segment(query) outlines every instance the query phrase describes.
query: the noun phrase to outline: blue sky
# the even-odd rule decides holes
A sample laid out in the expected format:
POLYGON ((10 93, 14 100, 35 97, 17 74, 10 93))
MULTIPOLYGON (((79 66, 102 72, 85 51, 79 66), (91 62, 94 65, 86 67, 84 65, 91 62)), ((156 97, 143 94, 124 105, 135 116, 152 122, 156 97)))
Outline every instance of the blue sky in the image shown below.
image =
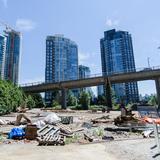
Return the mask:
MULTIPOLYGON (((45 39, 47 35, 61 34, 73 40, 78 44, 79 50, 79 64, 83 64, 89 66, 91 69, 92 74, 101 73, 100 47, 99 40, 103 35, 103 31, 114 28, 118 30, 124 30, 129 31, 132 35, 136 67, 138 68, 147 67, 147 57, 149 57, 151 66, 160 66, 160 50, 157 49, 160 44, 160 22, 159 18, 160 12, 159 8, 160 4, 160 0, 85 0, 0 0, 0 21, 3 21, 9 24, 14 28, 22 32, 23 36, 22 47, 22 51, 20 73, 20 83, 23 83, 37 81, 43 81, 45 73, 45 39)), ((155 92, 155 86, 153 81, 139 82, 139 89, 142 94, 155 92)))

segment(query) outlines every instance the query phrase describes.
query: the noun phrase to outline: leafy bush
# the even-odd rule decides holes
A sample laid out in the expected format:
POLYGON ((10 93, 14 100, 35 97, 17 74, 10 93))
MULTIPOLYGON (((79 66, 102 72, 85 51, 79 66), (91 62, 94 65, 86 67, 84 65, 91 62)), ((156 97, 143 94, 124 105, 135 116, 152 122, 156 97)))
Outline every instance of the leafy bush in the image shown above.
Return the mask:
POLYGON ((157 96, 155 95, 151 95, 149 99, 148 104, 151 105, 156 106, 158 103, 157 96))
POLYGON ((17 107, 19 107, 25 99, 25 96, 23 92, 19 87, 8 81, 6 81, 0 80, 0 115, 6 114, 12 112, 12 111, 16 111, 17 107))
POLYGON ((100 105, 91 105, 90 107, 89 105, 89 110, 94 110, 101 111, 103 107, 104 108, 106 106, 100 105))
POLYGON ((52 105, 53 108, 56 109, 61 109, 61 107, 58 102, 59 101, 53 100, 52 105))
POLYGON ((83 107, 80 105, 76 105, 78 106, 69 106, 67 107, 73 110, 83 110, 83 107))
POLYGON ((114 104, 112 108, 114 110, 119 110, 120 109, 120 105, 118 104, 114 104))

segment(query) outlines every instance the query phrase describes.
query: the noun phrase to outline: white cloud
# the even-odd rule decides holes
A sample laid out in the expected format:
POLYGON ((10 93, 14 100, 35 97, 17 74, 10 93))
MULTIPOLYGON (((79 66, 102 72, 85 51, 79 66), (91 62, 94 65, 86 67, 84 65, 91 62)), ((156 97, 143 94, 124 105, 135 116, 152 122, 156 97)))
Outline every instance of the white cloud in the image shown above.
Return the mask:
POLYGON ((36 23, 31 20, 27 19, 17 19, 16 24, 17 29, 21 31, 30 31, 34 29, 35 29, 36 25, 36 23))
POLYGON ((89 56, 89 54, 87 53, 79 52, 78 56, 80 63, 82 63, 87 60, 88 60, 89 56))
POLYGON ((115 19, 116 20, 111 19, 107 19, 106 24, 108 27, 118 26, 119 24, 119 20, 115 19))
POLYGON ((83 64, 83 63, 87 63, 92 59, 96 59, 97 56, 100 56, 98 54, 94 52, 89 52, 91 53, 87 52, 81 52, 81 50, 78 54, 79 60, 79 62, 83 64))
POLYGON ((6 9, 8 6, 8 0, 1 0, 1 1, 6 9))

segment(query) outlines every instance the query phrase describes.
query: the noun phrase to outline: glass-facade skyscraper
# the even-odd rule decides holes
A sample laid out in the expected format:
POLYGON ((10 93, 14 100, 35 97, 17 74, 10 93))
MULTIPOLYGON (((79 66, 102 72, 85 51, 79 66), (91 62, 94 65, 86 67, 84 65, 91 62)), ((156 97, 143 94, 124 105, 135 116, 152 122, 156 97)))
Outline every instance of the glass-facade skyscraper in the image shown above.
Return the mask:
MULTIPOLYGON (((83 79, 88 78, 91 76, 91 72, 89 67, 83 65, 79 65, 79 79, 83 79)), ((89 87, 85 87, 87 88, 81 88, 80 91, 91 91, 91 88, 89 87)))
MULTIPOLYGON (((125 31, 116 31, 114 28, 113 30, 105 31, 104 33, 104 37, 100 41, 101 54, 102 68, 102 72, 104 76, 107 75, 111 75, 117 73, 124 73, 129 72, 136 71, 133 50, 131 34, 125 31)), ((133 102, 137 102, 139 99, 137 82, 128 82, 130 83, 113 84, 112 86, 115 92, 117 99, 118 102, 124 101, 126 103, 133 102)))
POLYGON ((0 79, 4 79, 4 70, 5 60, 6 46, 6 37, 4 35, 0 35, 0 79))
POLYGON ((19 69, 20 53, 21 50, 20 49, 21 36, 20 32, 17 32, 11 29, 6 29, 0 36, 0 78, 4 80, 8 80, 14 83, 14 84, 18 84, 19 73, 19 69))
MULTIPOLYGON (((78 79, 78 47, 76 43, 67 38, 66 38, 62 35, 57 35, 53 36, 48 36, 46 39, 46 59, 45 78, 45 82, 48 83, 64 81, 70 80, 74 80, 78 79)), ((46 103, 50 104, 51 103, 53 99, 53 95, 52 92, 46 92, 45 95, 45 99, 46 103)))
POLYGON ((13 30, 8 30, 10 31, 5 31, 6 43, 6 50, 5 57, 4 74, 4 78, 5 80, 9 80, 15 84, 18 84, 19 72, 20 53, 21 47, 20 49, 21 36, 20 32, 17 32, 13 30))
POLYGON ((89 67, 83 65, 79 65, 79 79, 88 78, 90 77, 91 72, 89 67))

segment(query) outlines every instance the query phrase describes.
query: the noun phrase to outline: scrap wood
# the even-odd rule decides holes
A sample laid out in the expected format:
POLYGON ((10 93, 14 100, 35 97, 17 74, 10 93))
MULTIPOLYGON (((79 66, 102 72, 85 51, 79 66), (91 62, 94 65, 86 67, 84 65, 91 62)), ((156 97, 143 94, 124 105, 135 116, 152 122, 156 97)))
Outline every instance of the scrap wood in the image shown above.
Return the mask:
POLYGON ((107 127, 103 129, 106 131, 117 132, 118 131, 131 132, 131 131, 134 132, 141 132, 147 129, 147 128, 150 129, 150 127, 136 126, 128 126, 126 127, 107 127))
MULTIPOLYGON (((86 145, 91 144, 104 143, 108 142, 112 142, 113 140, 97 140, 92 142, 88 142, 83 140, 84 141, 80 140, 78 143, 81 145, 85 145, 86 143, 86 145)), ((142 140, 144 138, 125 138, 121 139, 114 139, 114 141, 120 142, 123 141, 138 140, 142 140)))
POLYGON ((66 137, 71 138, 73 137, 73 134, 66 134, 61 132, 58 134, 66 137))
POLYGON ((70 129, 70 128, 62 124, 58 123, 55 125, 60 128, 60 131, 66 134, 73 134, 73 133, 70 129))
POLYGON ((109 115, 105 116, 98 117, 92 120, 104 119, 110 119, 109 116, 109 115))
POLYGON ((94 140, 91 142, 86 141, 82 140, 84 141, 81 140, 78 142, 80 145, 91 144, 103 143, 113 141, 111 140, 94 140))
POLYGON ((84 139, 90 141, 88 142, 93 142, 93 138, 86 134, 84 134, 84 139))
POLYGON ((118 125, 129 122, 132 123, 138 123, 141 121, 139 119, 132 116, 128 116, 122 117, 123 116, 119 116, 114 119, 114 124, 117 125, 118 125))
POLYGON ((109 118, 110 120, 109 115, 105 116, 104 116, 96 118, 91 120, 91 122, 96 123, 107 123, 112 121, 108 120, 109 118))
POLYGON ((112 121, 106 120, 98 119, 96 120, 91 120, 91 122, 96 123, 107 123, 112 121))
POLYGON ((103 116, 96 119, 110 119, 109 115, 105 116, 103 116))
POLYGON ((64 110, 60 109, 58 110, 51 108, 43 108, 40 110, 45 111, 49 111, 57 113, 76 113, 76 111, 70 110, 64 110))
POLYGON ((81 128, 77 129, 71 131, 74 133, 79 132, 84 130, 84 128, 81 128))

